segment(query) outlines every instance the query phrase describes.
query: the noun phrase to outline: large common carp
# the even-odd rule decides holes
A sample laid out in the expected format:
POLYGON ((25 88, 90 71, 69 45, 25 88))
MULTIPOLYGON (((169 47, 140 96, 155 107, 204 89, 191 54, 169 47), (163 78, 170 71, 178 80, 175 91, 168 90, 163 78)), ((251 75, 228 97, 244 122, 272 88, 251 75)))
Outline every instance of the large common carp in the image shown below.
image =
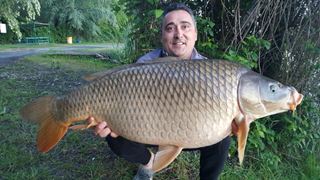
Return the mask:
POLYGON ((183 148, 196 148, 215 144, 231 134, 231 123, 235 121, 238 127, 237 137, 240 164, 243 160, 245 147, 249 129, 249 124, 255 119, 282 112, 295 109, 297 105, 301 103, 303 96, 297 92, 295 88, 287 86, 256 73, 235 63, 222 60, 181 60, 164 59, 149 63, 129 65, 113 69, 91 76, 91 82, 76 89, 64 96, 58 97, 48 96, 42 97, 28 104, 21 109, 21 114, 24 119, 40 123, 40 127, 37 139, 38 151, 47 152, 63 137, 72 123, 85 120, 90 116, 94 117, 97 122, 86 126, 89 127, 105 120, 113 132, 130 140, 142 143, 159 145, 159 150, 156 154, 153 166, 153 171, 158 171, 168 165, 176 158, 183 148))

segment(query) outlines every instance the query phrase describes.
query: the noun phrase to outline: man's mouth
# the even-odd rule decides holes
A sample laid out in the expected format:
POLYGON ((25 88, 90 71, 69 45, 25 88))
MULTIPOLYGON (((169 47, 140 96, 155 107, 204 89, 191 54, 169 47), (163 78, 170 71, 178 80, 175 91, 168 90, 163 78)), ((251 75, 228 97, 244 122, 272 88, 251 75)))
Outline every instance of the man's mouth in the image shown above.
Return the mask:
POLYGON ((187 43, 181 42, 174 42, 173 45, 185 45, 187 43))

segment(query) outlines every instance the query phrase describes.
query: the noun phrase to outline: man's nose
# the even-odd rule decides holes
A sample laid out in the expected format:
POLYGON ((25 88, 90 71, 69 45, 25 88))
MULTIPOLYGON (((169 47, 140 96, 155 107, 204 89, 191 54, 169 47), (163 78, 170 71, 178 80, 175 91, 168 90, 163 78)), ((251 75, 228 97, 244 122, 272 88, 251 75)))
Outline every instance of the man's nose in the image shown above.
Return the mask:
POLYGON ((175 36, 173 36, 177 39, 181 38, 183 34, 182 30, 180 29, 182 28, 177 27, 175 32, 175 36))

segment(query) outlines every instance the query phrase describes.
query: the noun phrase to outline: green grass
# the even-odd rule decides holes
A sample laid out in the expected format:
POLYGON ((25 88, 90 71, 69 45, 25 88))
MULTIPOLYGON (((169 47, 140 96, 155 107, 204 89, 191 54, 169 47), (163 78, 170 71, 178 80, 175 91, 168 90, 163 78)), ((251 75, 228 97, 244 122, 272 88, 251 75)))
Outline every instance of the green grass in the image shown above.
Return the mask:
MULTIPOLYGON (((132 179, 138 165, 124 161, 113 154, 104 140, 94 135, 93 130, 79 131, 81 132, 70 131, 56 147, 48 153, 44 154, 37 152, 35 138, 36 140, 37 125, 22 120, 17 112, 24 104, 37 97, 50 94, 55 95, 63 94, 80 85, 86 82, 80 78, 84 75, 110 68, 118 65, 108 62, 103 62, 90 57, 55 55, 44 55, 42 56, 33 56, 13 64, 4 67, 0 69, 0 162, 0 179, 109 179, 113 180, 124 179, 132 179)), ((274 166, 257 158, 246 156, 245 162, 243 167, 238 166, 235 155, 231 155, 221 176, 222 180, 238 179, 319 179, 320 176, 319 155, 310 155, 297 162, 297 164, 283 160, 278 166, 274 166)), ((198 179, 199 167, 199 153, 195 152, 183 152, 171 165, 162 171, 156 174, 155 179, 183 179, 198 179)))
POLYGON ((39 48, 50 47, 65 46, 62 44, 57 44, 51 43, 49 44, 39 44, 41 45, 37 44, 1 44, 0 47, 0 51, 7 50, 12 50, 22 48, 39 48))
POLYGON ((80 73, 87 72, 87 73, 101 71, 117 66, 117 64, 111 63, 106 63, 103 61, 93 58, 89 56, 84 56, 64 55, 45 55, 41 56, 37 56, 29 57, 26 59, 29 61, 48 68, 55 69, 59 69, 62 71, 69 72, 71 71, 75 73, 78 72, 82 72, 80 73), (50 59, 49 61, 47 60, 50 59))
POLYGON ((96 137, 91 131, 79 132, 69 132, 61 143, 59 143, 58 147, 46 154, 41 154, 36 151, 35 142, 37 129, 36 125, 22 120, 18 114, 19 109, 26 103, 37 97, 49 94, 61 94, 85 82, 80 77, 87 73, 91 73, 96 70, 100 70, 114 66, 116 64, 104 63, 91 59, 87 59, 87 64, 84 64, 85 58, 79 58, 71 59, 67 56, 36 56, 12 65, 0 69, 0 78, 1 82, 0 87, 0 107, 1 111, 0 120, 0 132, 1 136, 0 151, 0 179, 71 179, 75 177, 82 179, 87 179, 104 178, 110 175, 105 169, 112 169, 112 164, 117 158, 110 153, 104 140, 96 137), (73 65, 77 60, 79 64, 73 65))
MULTIPOLYGON (((89 43, 67 44, 63 44, 50 43, 46 44, 0 44, 0 51, 13 51, 19 49, 27 49, 38 48, 57 47, 62 47, 79 46, 96 45, 100 45, 103 43, 89 43)), ((90 49, 86 49, 80 50, 78 51, 93 52, 101 52, 106 50, 105 48, 94 48, 90 49)), ((117 49, 115 48, 121 49, 123 48, 123 44, 119 43, 120 44, 114 43, 105 43, 103 44, 108 44, 113 47, 110 48, 112 49, 108 49, 108 50, 117 49)))

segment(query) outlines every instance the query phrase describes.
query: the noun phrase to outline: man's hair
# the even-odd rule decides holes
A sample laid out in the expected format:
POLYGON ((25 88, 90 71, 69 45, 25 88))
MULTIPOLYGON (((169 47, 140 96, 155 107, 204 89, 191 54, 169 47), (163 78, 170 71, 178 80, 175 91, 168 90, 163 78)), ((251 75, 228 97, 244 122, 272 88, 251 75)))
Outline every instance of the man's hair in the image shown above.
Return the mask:
POLYGON ((195 26, 196 28, 196 21, 192 10, 187 6, 183 3, 170 3, 164 10, 163 15, 162 13, 162 17, 161 26, 163 26, 164 18, 167 14, 173 11, 178 10, 183 10, 185 11, 191 16, 195 26))

